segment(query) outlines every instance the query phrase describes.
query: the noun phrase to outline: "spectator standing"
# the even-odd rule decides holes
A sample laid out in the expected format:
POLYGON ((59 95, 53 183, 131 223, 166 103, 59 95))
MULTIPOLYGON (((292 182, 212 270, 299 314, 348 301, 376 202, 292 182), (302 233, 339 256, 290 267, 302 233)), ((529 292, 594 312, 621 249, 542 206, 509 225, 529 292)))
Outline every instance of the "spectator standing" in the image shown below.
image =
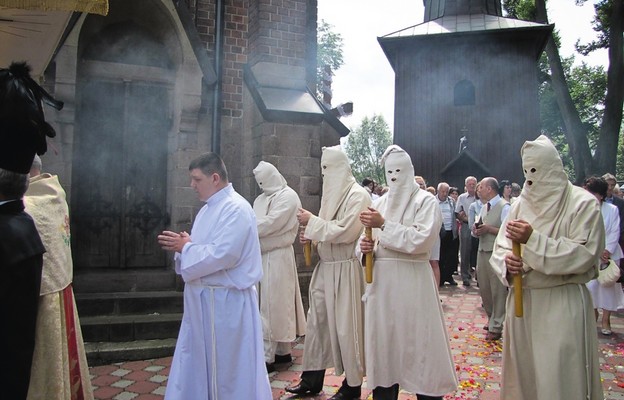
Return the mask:
MULTIPOLYGON (((601 256, 601 267, 608 265, 609 261, 613 260, 617 265, 623 256, 622 250, 618 242, 620 221, 617 207, 604 201, 607 195, 607 191, 608 185, 604 178, 594 176, 587 179, 584 184, 585 189, 594 195, 600 203, 601 212, 605 228, 605 243, 606 247, 601 256)), ((601 334, 608 336, 612 334, 610 322, 611 313, 620 309, 624 308, 624 296, 621 283, 616 283, 610 286, 603 286, 595 279, 586 284, 592 296, 595 312, 596 319, 598 319, 598 309, 602 309, 601 334)))
POLYGON ((440 284, 441 286, 448 282, 452 286, 457 286, 457 282, 453 278, 453 273, 457 270, 459 241, 458 240, 458 230, 455 215, 455 204, 452 199, 448 196, 449 186, 445 181, 438 184, 436 199, 437 198, 439 207, 442 214, 443 222, 440 232, 440 257, 439 261, 440 267, 440 284))
POLYGON ((474 224, 469 224, 469 211, 471 204, 475 202, 476 198, 476 191, 477 179, 473 176, 469 176, 465 178, 465 192, 459 195, 455 208, 455 213, 457 218, 460 222, 459 234, 460 248, 459 252, 460 256, 460 272, 463 285, 467 287, 471 286, 471 265, 475 265, 470 262, 472 251, 472 240, 471 229, 474 224))
POLYGON ((509 211, 509 203, 498 195, 499 185, 494 177, 486 177, 479 184, 479 197, 484 205, 481 209, 479 223, 475 227, 475 233, 479 238, 477 262, 477 280, 484 309, 488 317, 486 341, 494 341, 502 338, 503 324, 505 317, 505 305, 507 290, 490 264, 490 259, 496 236, 502 223, 505 219, 509 211))

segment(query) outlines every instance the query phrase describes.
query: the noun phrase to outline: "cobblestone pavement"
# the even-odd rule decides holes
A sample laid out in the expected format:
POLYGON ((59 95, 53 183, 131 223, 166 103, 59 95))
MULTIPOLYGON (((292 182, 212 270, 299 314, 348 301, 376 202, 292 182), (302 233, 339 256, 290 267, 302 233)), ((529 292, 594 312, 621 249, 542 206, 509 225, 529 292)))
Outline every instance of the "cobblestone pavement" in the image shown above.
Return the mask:
MULTIPOLYGON (((455 393, 448 394, 445 399, 472 399, 491 400, 499 398, 502 342, 489 343, 484 340, 485 332, 482 328, 486 321, 485 314, 481 307, 481 301, 477 290, 474 286, 469 288, 444 286, 440 291, 449 332, 450 342, 459 380, 459 386, 455 393)), ((163 398, 171 361, 171 357, 160 359, 120 363, 90 368, 95 399, 136 400, 154 400, 163 398)), ((624 313, 613 313, 611 320, 613 335, 609 337, 599 333, 601 372, 606 400, 624 400, 624 313)), ((302 367, 303 339, 294 344, 292 354, 295 362, 277 366, 277 371, 270 374, 270 379, 273 392, 273 399, 295 399, 283 389, 298 380, 302 367)), ((320 395, 306 398, 312 400, 323 400, 330 397, 339 389, 343 377, 333 375, 333 370, 328 370, 325 380, 325 386, 320 395)), ((416 400, 415 396, 406 392, 401 392, 399 400, 416 400)), ((363 389, 362 399, 371 398, 369 389, 363 389)))

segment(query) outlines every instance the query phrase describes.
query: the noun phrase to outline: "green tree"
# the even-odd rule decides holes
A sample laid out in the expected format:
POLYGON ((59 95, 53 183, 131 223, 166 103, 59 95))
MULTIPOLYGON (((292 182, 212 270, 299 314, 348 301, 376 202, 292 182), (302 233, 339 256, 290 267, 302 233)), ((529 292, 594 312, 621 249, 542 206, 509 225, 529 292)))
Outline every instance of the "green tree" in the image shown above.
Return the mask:
POLYGON ((368 177, 372 179, 377 183, 386 184, 384 171, 382 166, 379 161, 385 150, 392 142, 392 135, 388 125, 382 115, 375 114, 371 118, 365 117, 359 126, 354 129, 347 137, 347 141, 345 145, 345 151, 351 163, 354 176, 359 183, 365 178, 368 177))
MULTIPOLYGON (((596 13, 594 28, 599 34, 598 40, 584 46, 577 44, 578 51, 585 55, 599 48, 609 48, 609 66, 606 72, 602 67, 590 67, 584 64, 579 67, 572 67, 572 59, 561 59, 559 52, 559 40, 555 31, 546 44, 547 68, 542 68, 544 80, 540 92, 540 97, 543 129, 550 135, 560 151, 564 154, 564 161, 572 159, 572 166, 569 170, 572 179, 579 182, 586 176, 594 173, 615 172, 622 121, 622 112, 624 101, 624 71, 622 33, 624 14, 624 0, 602 0, 595 5, 596 13)), ((504 0, 504 6, 509 15, 515 18, 548 23, 545 0, 504 0)))
POLYGON ((322 94, 320 89, 324 74, 324 66, 330 66, 332 73, 340 68, 343 64, 343 39, 340 34, 332 31, 333 26, 322 19, 317 30, 317 95, 319 99, 322 99, 322 94))

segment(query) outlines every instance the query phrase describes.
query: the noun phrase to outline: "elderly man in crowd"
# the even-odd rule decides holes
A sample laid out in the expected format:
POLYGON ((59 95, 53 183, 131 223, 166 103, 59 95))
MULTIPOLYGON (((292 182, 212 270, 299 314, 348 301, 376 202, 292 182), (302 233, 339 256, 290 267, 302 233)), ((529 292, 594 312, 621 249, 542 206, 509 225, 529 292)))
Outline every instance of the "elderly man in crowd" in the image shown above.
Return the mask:
POLYGON ((471 228, 468 223, 470 205, 476 201, 476 191, 477 179, 473 176, 468 176, 465 180, 465 192, 458 197, 455 208, 455 212, 457 219, 461 222, 459 234, 460 246, 460 269, 463 285, 467 287, 471 287, 471 266, 470 257, 472 249, 472 241, 471 228))
POLYGON ((445 181, 438 184, 436 196, 440 210, 442 213, 443 223, 440 232, 440 251, 439 255, 440 277, 440 286, 447 282, 452 286, 458 285, 453 278, 453 273, 457 270, 458 258, 458 228, 455 216, 455 204, 450 196, 448 196, 449 190, 449 186, 445 181))
POLYGON ((510 204, 498 195, 499 187, 497 180, 492 177, 486 177, 479 184, 479 199, 484 205, 481 209, 478 221, 475 225, 474 231, 479 240, 477 262, 477 279, 479 286, 479 290, 488 319, 486 340, 493 341, 501 338, 505 316, 505 305, 507 290, 490 264, 490 260, 495 239, 501 225, 509 212, 510 204))

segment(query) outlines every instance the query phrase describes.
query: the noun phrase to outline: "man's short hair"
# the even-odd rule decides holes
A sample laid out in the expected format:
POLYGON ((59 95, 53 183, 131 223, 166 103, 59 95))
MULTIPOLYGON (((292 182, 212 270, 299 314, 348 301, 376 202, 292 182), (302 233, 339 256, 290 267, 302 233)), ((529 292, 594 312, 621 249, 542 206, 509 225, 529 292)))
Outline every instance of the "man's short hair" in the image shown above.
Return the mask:
POLYGON ((606 181, 612 180, 617 182, 615 176, 610 173, 604 173, 606 174, 602 175, 602 178, 606 181))
POLYGON ((469 181, 473 181, 474 179, 475 183, 478 183, 477 178, 473 176, 469 176, 465 178, 465 185, 467 185, 469 181))
POLYGON ((584 185, 585 189, 592 193, 599 194, 604 200, 607 196, 608 187, 607 178, 604 178, 604 174, 603 177, 597 176, 591 176, 586 179, 584 185))
POLYGON ((228 176, 226 168, 224 162, 218 154, 212 152, 208 152, 203 154, 191 161, 189 167, 189 171, 196 169, 200 169, 204 175, 209 176, 214 173, 217 173, 220 177, 223 182, 228 182, 228 176))
POLYGON ((0 195, 6 200, 21 199, 27 190, 29 181, 28 178, 28 174, 24 174, 11 171, 0 168, 0 195))

